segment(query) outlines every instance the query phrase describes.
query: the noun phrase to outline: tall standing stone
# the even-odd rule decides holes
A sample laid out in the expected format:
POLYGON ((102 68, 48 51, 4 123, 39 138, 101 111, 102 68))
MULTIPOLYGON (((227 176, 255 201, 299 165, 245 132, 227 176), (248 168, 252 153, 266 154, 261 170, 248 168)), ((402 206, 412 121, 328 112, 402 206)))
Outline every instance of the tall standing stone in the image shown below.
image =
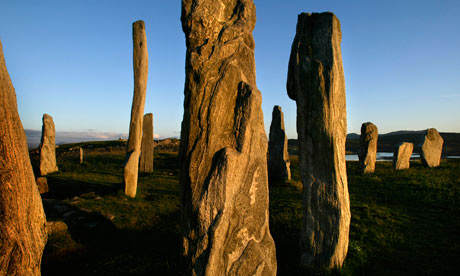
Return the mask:
POLYGON ((48 115, 49 114, 44 114, 42 120, 43 122, 42 127, 41 142, 39 146, 40 158, 40 174, 45 177, 47 174, 52 173, 58 171, 58 168, 56 164, 56 157, 55 134, 55 127, 54 122, 52 116, 48 115))
POLYGON ((284 117, 282 110, 280 106, 274 106, 272 114, 272 120, 270 128, 268 152, 269 152, 268 161, 268 174, 270 183, 282 183, 286 180, 291 180, 290 163, 288 151, 288 140, 286 134, 285 134, 284 117))
POLYGON ((140 163, 140 172, 145 173, 152 173, 153 171, 154 148, 153 127, 153 113, 149 113, 144 115, 143 124, 143 130, 141 150, 140 163))
POLYGON ((396 170, 401 170, 408 169, 410 166, 410 160, 413 150, 413 143, 405 142, 398 144, 395 148, 394 154, 393 157, 393 168, 396 170))
POLYGON ((134 78, 134 92, 131 112, 131 116, 129 134, 124 172, 125 194, 134 198, 136 194, 137 190, 138 172, 139 160, 142 136, 143 122, 143 117, 146 93, 148 73, 148 60, 147 43, 145 29, 145 25, 143 21, 137 21, 133 23, 133 56, 134 78))
POLYGON ((0 144, 0 275, 40 275, 40 265, 43 252, 47 239, 47 235, 45 227, 46 221, 41 199, 35 180, 29 156, 25 133, 17 109, 16 94, 5 64, 1 41, 0 43, 0 144))
POLYGON ((253 31, 256 19, 254 3, 250 0, 224 0, 220 1, 208 0, 183 0, 181 20, 187 44, 184 113, 181 132, 180 151, 181 172, 180 179, 182 200, 181 221, 183 237, 183 253, 186 258, 190 275, 276 275, 276 250, 269 228, 267 160, 267 140, 264 128, 261 104, 261 95, 256 86, 253 31))
POLYGON ((424 165, 428 167, 436 167, 440 165, 441 158, 443 145, 443 139, 435 128, 431 128, 426 130, 421 142, 420 153, 421 160, 424 165))
POLYGON ((296 35, 293 41, 289 63, 287 85, 287 91, 290 98, 296 101, 297 107, 297 126, 299 149, 299 163, 303 188, 303 218, 301 234, 301 267, 341 267, 348 251, 350 216, 350 207, 346 172, 345 153, 346 129, 347 131, 345 84, 340 45, 341 41, 340 22, 334 14, 329 13, 303 13, 298 16, 296 35))
POLYGON ((377 150, 378 128, 372 122, 362 123, 361 129, 360 144, 360 150, 358 155, 361 168, 362 173, 373 173, 375 170, 375 166, 377 150))
POLYGON ((82 164, 84 160, 84 151, 82 147, 79 147, 79 156, 80 164, 82 164))

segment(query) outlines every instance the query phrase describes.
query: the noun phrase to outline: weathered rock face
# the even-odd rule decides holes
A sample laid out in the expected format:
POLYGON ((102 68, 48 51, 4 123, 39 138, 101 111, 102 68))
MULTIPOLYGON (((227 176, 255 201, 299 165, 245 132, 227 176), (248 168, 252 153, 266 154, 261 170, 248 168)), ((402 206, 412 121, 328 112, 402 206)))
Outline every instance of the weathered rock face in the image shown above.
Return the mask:
POLYGON ((290 168, 290 164, 288 150, 288 140, 286 134, 285 134, 284 117, 282 110, 280 106, 274 106, 272 114, 272 120, 270 128, 269 140, 268 153, 269 151, 268 164, 268 171, 269 179, 270 183, 284 183, 285 180, 291 180, 290 168))
POLYGON ((84 151, 82 147, 79 147, 79 154, 80 164, 82 164, 84 160, 84 151))
POLYGON ((133 56, 134 78, 134 91, 129 132, 129 135, 124 172, 125 194, 131 197, 135 197, 137 190, 139 160, 142 136, 144 107, 145 103, 146 92, 148 73, 148 60, 147 43, 145 31, 145 26, 143 21, 137 21, 133 23, 133 56))
POLYGON ((254 44, 252 33, 255 23, 255 6, 251 0, 225 0, 221 1, 207 0, 183 0, 181 18, 187 46, 184 115, 182 125, 180 147, 182 208, 181 221, 183 236, 183 253, 188 263, 188 267, 190 275, 276 275, 276 250, 269 229, 267 163, 266 159, 267 141, 263 123, 263 114, 261 108, 261 94, 256 88, 254 52, 254 44))
POLYGON ((149 113, 144 115, 143 124, 143 132, 141 149, 140 166, 139 170, 143 173, 153 173, 153 156, 154 152, 153 123, 153 113, 149 113))
POLYGON ((5 64, 2 46, 0 41, 0 133, 0 275, 40 275, 40 267, 42 255, 47 239, 45 226, 46 220, 41 200, 34 176, 29 156, 25 133, 17 109, 16 95, 5 64))
POLYGON ((377 150, 378 129, 372 122, 362 123, 360 141, 359 161, 361 166, 362 173, 373 173, 375 170, 375 166, 377 150))
POLYGON ((442 151, 443 143, 443 139, 435 128, 426 129, 425 136, 422 138, 420 150, 420 155, 422 163, 426 166, 431 167, 436 167, 440 165, 442 151))
POLYGON ((40 174, 45 177, 47 174, 52 173, 58 171, 58 168, 56 164, 55 128, 54 122, 52 117, 48 114, 44 114, 42 121, 43 121, 42 130, 41 142, 39 147, 40 155, 40 174))
POLYGON ((303 13, 298 16, 297 30, 292 46, 288 72, 287 91, 290 98, 297 102, 297 126, 299 149, 299 163, 303 187, 303 194, 304 212, 301 235, 301 267, 341 267, 347 253, 349 236, 350 210, 345 159, 345 147, 347 123, 346 118, 346 104, 344 74, 342 65, 341 50, 341 33, 339 20, 331 13, 317 13, 309 14, 303 13))
POLYGON ((393 157, 393 168, 397 170, 409 169, 410 165, 410 158, 412 154, 413 150, 413 143, 405 142, 398 144, 395 149, 393 157))

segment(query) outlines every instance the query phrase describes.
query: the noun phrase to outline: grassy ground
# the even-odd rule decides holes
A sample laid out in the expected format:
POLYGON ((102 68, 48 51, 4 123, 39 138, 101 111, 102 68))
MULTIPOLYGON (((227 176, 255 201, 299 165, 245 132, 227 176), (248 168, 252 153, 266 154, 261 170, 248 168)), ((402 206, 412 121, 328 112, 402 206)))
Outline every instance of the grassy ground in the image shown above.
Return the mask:
MULTIPOLYGON (((183 275, 180 256, 181 242, 179 228, 179 195, 177 154, 171 153, 155 153, 154 174, 139 176, 138 196, 134 200, 124 196, 121 183, 124 154, 120 151, 94 152, 85 153, 85 164, 78 164, 77 157, 67 156, 58 159, 60 171, 49 176, 48 180, 51 192, 43 196, 48 219, 65 221, 69 230, 52 234, 45 250, 42 265, 43 275, 183 275)), ((418 162, 411 162, 411 169, 404 171, 393 171, 390 162, 377 162, 376 174, 360 175, 357 162, 347 162, 352 217, 349 252, 343 269, 334 271, 317 271, 312 274, 353 275, 416 275, 460 274, 460 269, 457 264, 460 259, 460 160, 442 161, 441 167, 434 169, 426 169, 418 162)), ((296 156, 291 156, 292 182, 270 188, 270 227, 277 247, 278 275, 300 275, 298 268, 298 238, 302 213, 301 206, 301 186, 296 156)))

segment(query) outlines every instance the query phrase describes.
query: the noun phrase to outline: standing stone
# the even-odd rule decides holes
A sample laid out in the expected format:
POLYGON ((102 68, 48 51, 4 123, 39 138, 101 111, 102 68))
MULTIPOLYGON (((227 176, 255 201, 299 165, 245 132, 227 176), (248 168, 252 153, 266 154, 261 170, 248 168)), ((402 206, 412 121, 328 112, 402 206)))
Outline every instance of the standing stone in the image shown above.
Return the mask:
POLYGON ((358 155, 361 168, 362 173, 373 173, 375 170, 375 166, 377 150, 378 129, 372 122, 362 123, 360 141, 360 150, 358 155))
POLYGON ((133 56, 134 78, 134 92, 131 112, 131 116, 128 142, 124 172, 125 194, 134 198, 136 194, 137 190, 138 173, 140 150, 142 137, 143 119, 148 73, 148 60, 147 43, 145 31, 145 26, 143 21, 137 21, 133 23, 133 56))
POLYGON ((402 142, 396 146, 393 157, 393 168, 396 170, 401 170, 408 169, 410 166, 410 160, 413 150, 413 143, 406 142, 402 142))
POLYGON ((182 125, 179 157, 181 165, 180 179, 182 200, 181 209, 181 223, 183 238, 183 249, 189 275, 276 275, 276 254, 275 245, 269 230, 267 156, 267 138, 265 133, 261 106, 262 96, 256 85, 253 31, 255 24, 255 6, 251 0, 224 0, 220 1, 208 0, 183 0, 181 20, 187 44, 184 113, 182 125))
POLYGON ((56 157, 55 134, 55 127, 53 119, 50 115, 44 113, 42 121, 43 121, 42 130, 41 142, 39 146, 40 156, 40 172, 41 176, 45 176, 50 173, 58 171, 58 168, 56 164, 56 157))
POLYGON ((0 44, 0 136, 0 275, 40 275, 40 265, 43 252, 47 239, 47 235, 45 227, 46 220, 40 195, 35 180, 29 156, 25 133, 17 109, 16 94, 8 73, 5 63, 1 41, 0 44))
POLYGON ((145 173, 153 173, 153 158, 154 151, 153 128, 153 113, 149 113, 144 115, 143 124, 143 130, 141 150, 140 163, 140 172, 145 173))
POLYGON ((293 41, 289 63, 287 85, 287 91, 290 98, 296 101, 297 107, 297 127, 299 147, 299 164, 303 186, 303 218, 301 234, 301 266, 306 268, 313 267, 324 267, 329 268, 342 266, 348 249, 350 218, 350 207, 347 180, 345 157, 345 146, 347 126, 345 84, 340 45, 341 41, 340 23, 334 13, 303 13, 298 16, 296 35, 293 41))
POLYGON ((268 150, 269 154, 268 161, 268 174, 270 183, 284 183, 285 180, 291 180, 290 165, 288 150, 288 140, 286 134, 285 134, 284 117, 282 110, 280 106, 274 106, 272 114, 272 120, 270 128, 268 150))
POLYGON ((82 147, 79 147, 79 154, 80 164, 82 164, 84 160, 84 152, 82 147))
POLYGON ((425 134, 421 141, 420 154, 421 160, 424 165, 428 167, 436 167, 440 165, 443 143, 443 139, 435 128, 431 128, 426 130, 425 134))

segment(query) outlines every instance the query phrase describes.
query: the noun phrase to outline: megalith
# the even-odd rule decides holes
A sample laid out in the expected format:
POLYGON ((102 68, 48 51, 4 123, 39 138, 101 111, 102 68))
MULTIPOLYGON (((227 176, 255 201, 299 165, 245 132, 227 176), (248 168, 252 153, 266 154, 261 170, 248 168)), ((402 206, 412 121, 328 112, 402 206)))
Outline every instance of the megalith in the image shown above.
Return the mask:
POLYGON ((79 147, 79 156, 80 164, 82 164, 84 160, 84 151, 82 147, 79 147))
POLYGON ((290 98, 296 101, 297 109, 297 126, 299 149, 299 164, 303 189, 303 218, 300 238, 301 254, 300 262, 303 268, 320 267, 330 268, 342 266, 348 249, 350 218, 350 208, 345 159, 345 145, 347 129, 345 84, 341 53, 341 35, 340 22, 332 12, 324 13, 301 13, 298 17, 296 33, 292 46, 288 68, 287 91, 290 98))
POLYGON ((148 60, 147 43, 144 22, 140 20, 133 23, 133 28, 132 32, 133 36, 133 57, 134 79, 134 92, 131 113, 128 142, 124 170, 124 174, 125 194, 132 198, 136 197, 138 176, 139 158, 141 150, 141 146, 143 123, 143 119, 148 73, 148 60))
POLYGON ((410 166, 410 160, 413 150, 413 143, 406 142, 402 142, 395 147, 395 149, 393 157, 393 168, 396 170, 401 170, 408 169, 410 166))
POLYGON ((179 158, 180 162, 181 208, 181 229, 183 237, 183 254, 187 263, 188 275, 276 275, 276 252, 274 242, 269 230, 269 205, 267 162, 267 138, 265 132, 261 106, 262 96, 256 85, 253 31, 256 19, 253 0, 224 0, 220 1, 208 0, 183 0, 181 20, 186 40, 186 79, 184 89, 184 114, 182 123, 179 158))
POLYGON ((377 151, 378 130, 377 126, 370 122, 362 123, 361 129, 360 142, 360 150, 358 155, 361 169, 362 173, 373 173, 375 170, 375 166, 377 151))
POLYGON ((50 173, 58 171, 58 168, 56 164, 56 157, 55 134, 55 127, 54 122, 52 116, 48 115, 49 114, 44 114, 42 120, 43 123, 42 126, 41 142, 39 146, 39 167, 41 176, 45 176, 50 173))
POLYGON ((268 174, 270 183, 284 183, 285 180, 291 180, 290 163, 288 151, 288 140, 286 134, 285 134, 284 117, 281 106, 274 106, 272 113, 272 119, 270 127, 268 150, 268 174))
POLYGON ((153 113, 149 113, 144 115, 143 122, 143 129, 141 149, 140 164, 140 172, 145 173, 152 173, 153 171, 154 148, 153 125, 153 113))
POLYGON ((40 275, 41 260, 47 237, 45 226, 46 220, 41 199, 30 161, 26 137, 18 112, 15 91, 6 67, 2 45, 0 41, 0 128, 1 132, 0 139, 0 275, 40 275))
POLYGON ((423 164, 428 167, 438 167, 440 164, 442 152, 443 144, 444 140, 435 128, 431 128, 426 130, 421 142, 420 151, 420 157, 423 164))

